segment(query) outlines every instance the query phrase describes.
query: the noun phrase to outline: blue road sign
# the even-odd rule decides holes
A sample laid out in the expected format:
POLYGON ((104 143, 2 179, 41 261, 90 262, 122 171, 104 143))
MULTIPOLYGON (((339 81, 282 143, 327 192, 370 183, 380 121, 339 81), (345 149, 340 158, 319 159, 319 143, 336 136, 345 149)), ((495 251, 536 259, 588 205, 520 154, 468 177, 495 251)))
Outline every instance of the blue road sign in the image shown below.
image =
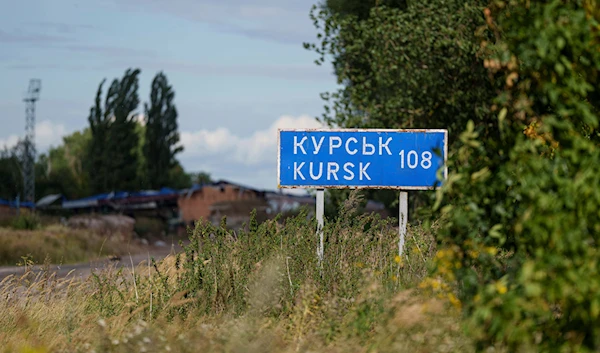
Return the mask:
POLYGON ((437 175, 439 170, 443 181, 447 175, 446 163, 447 153, 447 130, 390 130, 368 129, 341 129, 337 130, 279 130, 278 143, 278 180, 280 188, 383 188, 413 190, 429 190, 442 184, 437 175))

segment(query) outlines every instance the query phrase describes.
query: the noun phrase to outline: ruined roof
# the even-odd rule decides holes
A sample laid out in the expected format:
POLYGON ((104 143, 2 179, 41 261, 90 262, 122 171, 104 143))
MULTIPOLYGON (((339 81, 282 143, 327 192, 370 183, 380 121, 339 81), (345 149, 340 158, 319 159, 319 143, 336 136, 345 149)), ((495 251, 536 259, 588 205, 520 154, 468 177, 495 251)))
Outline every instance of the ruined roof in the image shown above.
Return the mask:
POLYGON ((43 197, 39 200, 37 201, 36 206, 37 207, 45 207, 49 206, 55 202, 63 197, 63 195, 61 194, 51 194, 43 197))

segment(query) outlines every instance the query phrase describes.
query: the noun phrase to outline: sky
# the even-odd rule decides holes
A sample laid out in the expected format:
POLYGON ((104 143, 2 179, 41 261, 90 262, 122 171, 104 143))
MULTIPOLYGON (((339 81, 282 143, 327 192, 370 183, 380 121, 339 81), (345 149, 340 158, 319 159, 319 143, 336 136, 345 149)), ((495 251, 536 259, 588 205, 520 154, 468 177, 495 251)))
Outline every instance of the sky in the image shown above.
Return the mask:
POLYGON ((25 106, 23 100, 30 78, 41 79, 42 88, 37 107, 36 142, 40 153, 60 144, 63 136, 88 126, 87 118, 100 82, 106 78, 108 82, 121 77, 127 68, 141 68, 139 97, 143 103, 149 100, 150 83, 157 72, 164 71, 176 94, 175 103, 179 112, 178 123, 184 152, 177 156, 188 172, 206 171, 217 179, 225 179, 262 189, 275 190, 277 186, 276 159, 277 129, 319 127, 316 117, 322 115, 324 103, 319 94, 337 89, 331 64, 319 66, 314 63, 317 54, 303 48, 303 42, 317 42, 316 30, 309 16, 310 9, 318 0, 34 0, 23 1, 0 0, 0 148, 13 146, 25 131, 25 106))

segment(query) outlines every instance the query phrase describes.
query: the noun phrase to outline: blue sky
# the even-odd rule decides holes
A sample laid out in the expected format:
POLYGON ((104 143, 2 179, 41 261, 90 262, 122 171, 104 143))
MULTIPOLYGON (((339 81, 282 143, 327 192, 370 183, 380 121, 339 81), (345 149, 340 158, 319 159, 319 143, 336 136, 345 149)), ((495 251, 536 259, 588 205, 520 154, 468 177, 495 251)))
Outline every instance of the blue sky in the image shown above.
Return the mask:
POLYGON ((324 111, 320 93, 337 88, 330 64, 322 68, 314 64, 316 54, 304 49, 302 43, 316 41, 316 31, 309 17, 310 7, 319 0, 212 0, 35 0, 21 1, 0 0, 0 145, 12 145, 24 132, 24 105, 22 99, 30 78, 40 78, 42 82, 41 98, 37 106, 37 141, 40 152, 60 143, 62 136, 87 126, 87 116, 100 80, 120 77, 128 67, 138 67, 142 70, 139 94, 143 102, 148 100, 150 83, 157 71, 164 71, 176 92, 175 102, 179 111, 179 125, 185 152, 178 157, 189 171, 205 170, 217 178, 225 178, 263 188, 276 189, 276 127, 317 127, 316 117, 324 111))

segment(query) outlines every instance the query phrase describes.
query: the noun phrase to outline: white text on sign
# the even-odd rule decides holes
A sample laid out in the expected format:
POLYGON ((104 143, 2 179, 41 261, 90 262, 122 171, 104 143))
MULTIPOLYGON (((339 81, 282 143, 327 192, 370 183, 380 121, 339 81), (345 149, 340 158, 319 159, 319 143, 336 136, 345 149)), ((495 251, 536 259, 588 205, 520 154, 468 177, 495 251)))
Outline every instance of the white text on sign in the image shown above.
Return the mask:
MULTIPOLYGON (((344 174, 340 173, 343 179, 349 181, 354 180, 355 176, 355 171, 358 170, 357 175, 358 173, 359 180, 371 180, 370 176, 367 173, 367 169, 371 163, 364 163, 360 162, 357 167, 354 163, 348 162, 343 165, 344 174)), ((320 180, 324 176, 324 162, 309 162, 307 167, 308 171, 308 174, 312 180, 320 180)), ((338 172, 340 172, 340 165, 336 162, 326 162, 326 179, 329 181, 334 180, 339 181, 338 172)), ((303 169, 305 166, 306 162, 294 162, 294 180, 306 180, 303 169)))
MULTIPOLYGON (((329 155, 333 155, 337 149, 344 149, 347 154, 352 155, 362 152, 362 155, 374 155, 377 151, 379 156, 385 154, 392 155, 389 145, 392 140, 390 136, 384 141, 384 137, 379 137, 379 141, 375 144, 367 142, 367 138, 363 136, 362 141, 354 137, 347 138, 345 141, 339 136, 329 136, 327 139, 324 135, 317 139, 314 135, 309 139, 306 135, 299 139, 298 136, 294 136, 294 155, 301 154, 299 153, 306 155, 311 152, 315 155, 319 154, 322 148, 325 148, 329 155)), ((339 151, 343 153, 345 151, 339 151)))
POLYGON ((444 167, 447 149, 447 130, 441 130, 341 129, 306 130, 285 129, 279 132, 278 171, 278 182, 281 187, 308 187, 340 188, 345 187, 368 188, 387 188, 417 190, 433 189, 444 181, 439 179, 439 175, 446 179, 447 171, 444 167))

